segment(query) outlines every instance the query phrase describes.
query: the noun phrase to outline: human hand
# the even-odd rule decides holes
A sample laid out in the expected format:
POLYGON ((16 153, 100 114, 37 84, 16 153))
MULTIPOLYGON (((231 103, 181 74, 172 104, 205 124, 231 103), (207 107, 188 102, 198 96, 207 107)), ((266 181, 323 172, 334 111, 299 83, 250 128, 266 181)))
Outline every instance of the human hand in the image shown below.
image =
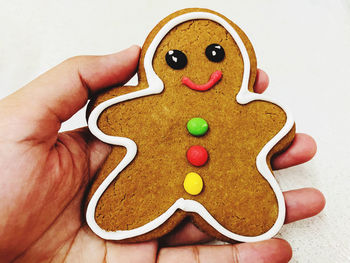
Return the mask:
MULTIPOLYGON (((175 232, 159 240, 134 244, 119 244, 101 239, 92 233, 85 223, 82 214, 82 200, 89 182, 109 153, 111 147, 94 138, 86 128, 60 133, 58 132, 62 123, 83 107, 91 96, 104 88, 125 83, 136 71, 140 49, 135 46, 119 53, 100 57, 88 56, 72 58, 55 67, 13 94, 0 101, 0 111, 2 115, 0 122, 0 168, 2 172, 0 179, 0 215, 0 262, 15 261, 22 262, 61 261, 74 262, 174 262, 287 262, 291 256, 291 248, 285 240, 273 239, 261 242, 219 246, 197 245, 212 239, 188 222, 177 228, 175 232)), ((323 209, 325 202, 323 195, 315 189, 308 188, 284 192, 287 208, 286 223, 313 216, 323 209)), ((295 165, 311 159, 317 148, 312 138, 304 134, 297 134, 289 149, 273 160, 273 168, 280 169, 295 165)), ((255 85, 255 92, 262 93, 268 86, 267 74, 259 70, 255 85)))

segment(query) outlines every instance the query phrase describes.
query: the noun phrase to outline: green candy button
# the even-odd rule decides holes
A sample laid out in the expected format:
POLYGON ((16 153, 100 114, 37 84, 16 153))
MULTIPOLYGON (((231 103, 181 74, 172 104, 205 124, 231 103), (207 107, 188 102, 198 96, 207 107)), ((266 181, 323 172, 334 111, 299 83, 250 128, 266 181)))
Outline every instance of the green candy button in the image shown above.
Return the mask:
POLYGON ((208 130, 208 124, 204 119, 198 117, 194 118, 193 118, 187 122, 187 128, 190 134, 194 136, 203 136, 208 130))

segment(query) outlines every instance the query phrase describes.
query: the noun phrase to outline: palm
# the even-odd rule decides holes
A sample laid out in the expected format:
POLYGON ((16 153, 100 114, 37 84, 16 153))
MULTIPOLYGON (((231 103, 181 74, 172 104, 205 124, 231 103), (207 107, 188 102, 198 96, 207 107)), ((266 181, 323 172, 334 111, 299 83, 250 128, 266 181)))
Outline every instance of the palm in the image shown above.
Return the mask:
MULTIPOLYGON (((97 167, 94 162, 88 161, 91 156, 98 159, 99 149, 88 143, 89 137, 86 129, 60 134, 54 147, 45 144, 41 145, 33 141, 23 141, 19 144, 11 144, 11 148, 16 150, 12 153, 19 157, 15 163, 9 161, 9 155, 1 156, 2 164, 10 164, 11 178, 7 178, 7 183, 15 185, 20 177, 24 186, 30 186, 22 189, 19 195, 9 194, 4 203, 11 203, 13 208, 8 211, 9 215, 19 217, 24 221, 22 231, 17 233, 11 241, 16 247, 19 255, 15 260, 19 262, 54 260, 59 262, 65 259, 87 258, 92 262, 104 262, 105 257, 115 254, 121 247, 111 242, 105 242, 91 232, 82 219, 81 206, 89 179, 89 175, 94 173, 97 167), (27 199, 33 192, 38 193, 32 201, 27 199), (24 167, 31 171, 30 175, 22 173, 24 167), (43 156, 46 160, 46 165, 42 165, 43 156), (23 236, 26 236, 27 243, 23 243, 23 236), (31 210, 30 214, 21 212, 31 210), (94 248, 86 251, 85 247, 94 248), (26 155, 19 155, 24 151, 26 155), (17 166, 20 162, 24 166, 17 166), (22 247, 17 246, 22 243, 22 247), (45 200, 45 202, 38 201, 45 200)), ((151 256, 155 256, 157 249, 156 242, 136 245, 144 252, 149 250, 151 256)), ((8 236, 13 234, 5 231, 8 236)))
MULTIPOLYGON (((62 64, 31 83, 23 89, 0 102, 0 109, 4 117, 0 122, 0 168, 2 172, 0 179, 0 209, 2 216, 0 223, 0 261, 38 262, 43 261, 64 262, 62 261, 97 262, 114 261, 125 262, 155 262, 157 255, 159 261, 170 262, 175 253, 177 260, 188 255, 199 257, 207 251, 214 257, 219 253, 232 261, 234 255, 231 245, 214 248, 210 246, 193 249, 193 247, 165 248, 159 250, 158 242, 163 246, 193 244, 211 240, 189 223, 163 240, 136 244, 124 245, 102 240, 93 234, 85 224, 82 214, 82 203, 90 181, 110 150, 108 146, 94 139, 85 128, 69 132, 58 134, 61 122, 66 120, 85 104, 89 92, 94 92, 112 84, 124 82, 131 76, 136 67, 138 59, 138 49, 134 48, 120 54, 116 54, 113 60, 109 57, 74 59, 62 64)), ((322 210, 324 203, 322 195, 314 190, 305 190, 286 194, 287 208, 289 199, 294 199, 289 208, 286 221, 292 221, 311 216, 322 210), (304 203, 305 195, 312 196, 313 203, 304 203)), ((294 146, 284 154, 275 160, 275 167, 280 168, 303 162, 312 157, 314 144, 310 137, 299 135, 294 146)), ((261 245, 239 244, 233 251, 240 251, 240 260, 244 262, 244 254, 251 260, 250 249, 255 246, 261 246, 261 252, 271 256, 267 259, 271 261, 279 257, 266 248, 284 249, 279 258, 289 259, 290 247, 280 240, 262 241, 261 245)), ((257 81, 256 90, 261 93, 267 86, 262 79, 257 81)))

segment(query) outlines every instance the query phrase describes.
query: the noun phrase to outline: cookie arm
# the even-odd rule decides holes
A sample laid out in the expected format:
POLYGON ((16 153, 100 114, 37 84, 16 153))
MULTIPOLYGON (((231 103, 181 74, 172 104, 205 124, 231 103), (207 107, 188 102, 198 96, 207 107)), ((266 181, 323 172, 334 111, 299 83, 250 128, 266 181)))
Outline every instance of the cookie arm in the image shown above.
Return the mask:
POLYGON ((147 88, 144 85, 140 84, 136 86, 118 86, 110 88, 108 91, 105 91, 97 96, 90 100, 87 106, 86 115, 86 116, 87 121, 92 111, 100 104, 111 99, 125 94, 132 93, 139 90, 147 88))

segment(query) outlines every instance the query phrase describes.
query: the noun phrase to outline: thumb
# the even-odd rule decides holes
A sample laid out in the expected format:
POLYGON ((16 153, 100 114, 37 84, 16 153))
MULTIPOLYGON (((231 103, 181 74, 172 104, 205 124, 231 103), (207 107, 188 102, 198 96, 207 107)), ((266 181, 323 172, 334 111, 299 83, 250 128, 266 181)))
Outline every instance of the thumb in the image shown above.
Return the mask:
POLYGON ((76 112, 85 105, 90 95, 104 88, 125 83, 135 72, 137 67, 140 49, 138 46, 133 46, 128 49, 114 54, 103 56, 82 56, 71 58, 65 61, 37 78, 20 90, 0 101, 0 111, 7 116, 5 123, 0 123, 0 127, 9 128, 17 132, 11 136, 17 141, 30 140, 48 140, 48 138, 56 138, 51 142, 55 143, 58 131, 62 122, 68 119, 76 112))

